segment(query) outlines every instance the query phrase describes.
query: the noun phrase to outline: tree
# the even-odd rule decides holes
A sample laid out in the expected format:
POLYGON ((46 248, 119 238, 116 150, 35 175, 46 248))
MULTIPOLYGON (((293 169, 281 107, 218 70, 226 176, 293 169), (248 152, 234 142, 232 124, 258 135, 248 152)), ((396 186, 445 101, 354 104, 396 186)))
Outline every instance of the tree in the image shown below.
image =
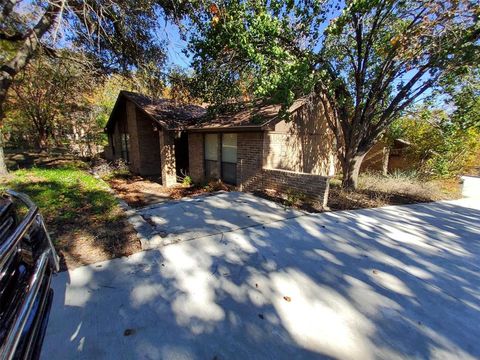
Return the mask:
POLYGON ((475 165, 480 151, 480 128, 476 126, 470 126, 466 123, 455 119, 455 113, 449 114, 444 110, 432 108, 423 105, 410 111, 408 115, 393 122, 388 130, 411 143, 408 156, 413 165, 418 169, 420 174, 429 177, 451 177, 467 172, 475 165))
POLYGON ((143 63, 160 62, 165 59, 162 43, 155 34, 159 18, 171 18, 179 16, 185 10, 188 3, 183 1, 153 0, 102 0, 98 1, 88 0, 48 0, 32 1, 0 0, 0 44, 2 50, 0 68, 0 173, 6 172, 3 155, 1 128, 3 124, 5 99, 15 76, 25 68, 40 47, 54 53, 60 42, 83 48, 97 63, 98 67, 108 71, 116 71, 141 67, 143 63))
POLYGON ((447 76, 442 82, 442 89, 446 104, 454 107, 451 115, 452 123, 463 129, 467 129, 473 127, 480 130, 480 67, 478 63, 471 67, 465 67, 463 72, 454 76, 447 76))
POLYGON ((13 92, 8 107, 12 109, 10 116, 10 122, 21 121, 31 126, 26 126, 34 136, 36 146, 40 149, 44 150, 48 148, 51 141, 61 142, 58 135, 64 133, 69 128, 77 126, 90 110, 85 98, 85 94, 92 91, 95 80, 95 71, 90 67, 85 65, 85 61, 81 55, 64 50, 60 52, 59 57, 38 56, 22 71, 16 77, 12 85, 13 92))
POLYGON ((338 155, 343 171, 343 188, 356 189, 359 170, 364 156, 391 123, 402 114, 405 109, 430 93, 443 76, 478 60, 478 41, 480 34, 479 5, 469 1, 417 0, 359 0, 318 2, 313 0, 285 1, 230 0, 219 3, 207 2, 203 12, 192 19, 197 28, 192 32, 190 50, 194 53, 193 66, 197 74, 197 92, 210 102, 225 103, 242 96, 246 89, 252 98, 265 97, 282 103, 285 110, 297 96, 311 95, 312 101, 322 102, 328 123, 337 139, 338 155))

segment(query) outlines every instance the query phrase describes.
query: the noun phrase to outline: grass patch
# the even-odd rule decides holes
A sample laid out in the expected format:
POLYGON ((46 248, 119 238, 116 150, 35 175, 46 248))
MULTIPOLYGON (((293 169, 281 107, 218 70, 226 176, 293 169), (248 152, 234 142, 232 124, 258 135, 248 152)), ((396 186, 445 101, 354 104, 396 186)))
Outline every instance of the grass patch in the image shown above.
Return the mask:
POLYGON ((44 217, 54 224, 62 224, 76 218, 80 212, 86 213, 95 220, 108 221, 116 220, 119 216, 115 199, 108 191, 106 185, 87 173, 79 169, 67 167, 63 168, 43 169, 37 168, 16 170, 8 183, 9 188, 28 194, 44 213, 44 217))
POLYGON ((58 252, 63 259, 63 267, 74 267, 132 253, 139 250, 139 245, 133 230, 126 220, 123 212, 110 192, 106 184, 92 176, 81 168, 70 164, 57 167, 20 169, 11 173, 2 183, 3 188, 9 188, 29 195, 39 208, 45 220, 58 252))

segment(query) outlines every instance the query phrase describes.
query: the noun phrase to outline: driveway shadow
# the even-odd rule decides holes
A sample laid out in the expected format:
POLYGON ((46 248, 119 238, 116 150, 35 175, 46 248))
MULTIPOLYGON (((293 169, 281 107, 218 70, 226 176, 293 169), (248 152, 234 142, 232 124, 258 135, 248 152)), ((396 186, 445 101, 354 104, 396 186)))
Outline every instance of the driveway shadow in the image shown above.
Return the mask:
MULTIPOLYGON (((55 298, 43 352, 43 359, 171 359, 249 359, 336 358, 340 359, 449 358, 480 358, 480 277, 480 204, 462 200, 457 201, 309 215, 249 227, 180 243, 59 274, 54 282, 55 298)), ((238 206, 231 206, 232 220, 238 206)))

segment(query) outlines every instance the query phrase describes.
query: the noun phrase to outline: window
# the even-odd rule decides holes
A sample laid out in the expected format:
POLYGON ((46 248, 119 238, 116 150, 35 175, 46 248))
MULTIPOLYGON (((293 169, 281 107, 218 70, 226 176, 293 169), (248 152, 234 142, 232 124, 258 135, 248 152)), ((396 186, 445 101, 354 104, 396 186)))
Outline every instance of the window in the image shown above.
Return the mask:
POLYGON ((222 134, 222 145, 221 154, 222 162, 221 166, 222 176, 222 180, 228 183, 232 184, 236 184, 237 174, 236 175, 237 153, 237 134, 222 134))
POLYGON ((121 136, 121 156, 128 164, 129 160, 129 134, 127 133, 122 133, 121 136))
POLYGON ((213 161, 217 161, 218 159, 218 135, 216 134, 206 134, 205 137, 205 160, 213 161))
POLYGON ((219 140, 217 134, 206 134, 204 138, 205 150, 204 148, 205 158, 205 174, 207 179, 218 178, 219 174, 218 173, 218 152, 219 140))

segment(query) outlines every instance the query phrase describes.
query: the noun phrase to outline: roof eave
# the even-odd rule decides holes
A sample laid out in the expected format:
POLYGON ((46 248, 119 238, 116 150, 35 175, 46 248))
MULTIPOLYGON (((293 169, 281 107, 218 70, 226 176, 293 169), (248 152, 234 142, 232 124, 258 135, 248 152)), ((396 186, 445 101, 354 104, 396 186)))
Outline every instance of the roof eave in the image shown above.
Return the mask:
POLYGON ((197 127, 193 126, 180 129, 177 130, 185 130, 191 132, 229 132, 234 131, 238 132, 247 131, 264 131, 263 126, 261 123, 260 125, 238 126, 231 126, 197 127))

